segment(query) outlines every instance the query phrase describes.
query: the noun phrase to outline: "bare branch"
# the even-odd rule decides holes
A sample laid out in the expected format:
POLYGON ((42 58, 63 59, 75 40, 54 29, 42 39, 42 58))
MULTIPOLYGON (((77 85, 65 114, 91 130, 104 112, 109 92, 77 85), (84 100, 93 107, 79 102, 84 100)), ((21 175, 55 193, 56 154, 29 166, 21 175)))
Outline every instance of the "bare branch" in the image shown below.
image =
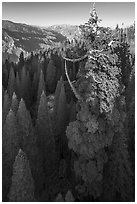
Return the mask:
POLYGON ((69 78, 68 72, 67 72, 66 59, 65 62, 65 73, 71 88, 75 96, 78 100, 81 100, 81 98, 79 94, 77 92, 75 88, 71 82, 69 78))

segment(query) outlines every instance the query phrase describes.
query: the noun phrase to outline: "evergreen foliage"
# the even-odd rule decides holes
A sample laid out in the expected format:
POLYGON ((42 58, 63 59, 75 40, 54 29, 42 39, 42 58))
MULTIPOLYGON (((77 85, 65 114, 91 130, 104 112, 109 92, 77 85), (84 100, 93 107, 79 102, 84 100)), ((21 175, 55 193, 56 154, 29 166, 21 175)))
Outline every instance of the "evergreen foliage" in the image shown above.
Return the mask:
POLYGON ((28 138, 30 133, 32 129, 32 123, 30 114, 26 108, 26 106, 23 99, 21 99, 19 105, 19 107, 17 112, 17 116, 18 132, 18 136, 20 140, 20 144, 23 149, 24 149, 24 148, 27 143, 28 138))
POLYGON ((21 98, 21 86, 19 77, 19 73, 17 71, 16 75, 15 84, 15 92, 18 99, 19 101, 21 98))
POLYGON ((57 84, 55 92, 55 96, 54 107, 54 113, 56 117, 58 104, 60 93, 61 87, 63 83, 63 81, 62 77, 61 77, 57 84))
POLYGON ((6 67, 6 65, 5 63, 2 67, 2 85, 3 85, 5 89, 7 89, 8 81, 8 71, 6 67))
POLYGON ((2 84, 2 140, 3 144, 2 149, 2 163, 3 173, 2 178, 3 188, 2 196, 4 201, 17 201, 48 201, 72 202, 77 201, 104 202, 111 201, 129 202, 135 200, 135 109, 135 57, 133 44, 135 39, 135 25, 128 28, 121 28, 117 25, 115 29, 100 27, 99 24, 100 20, 96 12, 95 7, 92 8, 88 22, 79 26, 80 35, 71 40, 67 40, 39 51, 33 52, 25 58, 23 52, 20 55, 18 63, 9 62, 10 58, 5 61, 2 65, 2 75, 3 79, 2 84))
POLYGON ((15 74, 12 66, 10 69, 8 83, 7 90, 9 94, 11 100, 14 90, 15 92, 15 74))
POLYGON ((60 88, 60 90, 59 99, 58 96, 56 97, 55 101, 58 100, 57 105, 57 114, 56 112, 57 116, 57 133, 60 134, 64 131, 66 123, 67 115, 67 105, 65 91, 63 83, 62 84, 60 88), (62 114, 59 113, 63 112, 62 113, 62 114))
POLYGON ((16 115, 18 108, 18 104, 19 106, 18 101, 18 100, 16 96, 15 92, 14 92, 12 97, 11 108, 13 111, 15 115, 16 115))
POLYGON ((24 147, 24 151, 26 152, 27 157, 29 160, 29 162, 31 170, 32 175, 34 180, 35 188, 35 198, 37 198, 41 193, 43 189, 43 186, 45 182, 45 177, 43 169, 42 157, 41 156, 39 147, 38 149, 37 140, 37 134, 35 128, 32 128, 26 143, 24 147))
POLYGON ((45 93, 45 85, 43 72, 41 69, 40 75, 38 89, 37 99, 37 103, 39 106, 40 98, 43 90, 45 93))
MULTIPOLYGON (((94 7, 93 10, 90 14, 90 18, 87 24, 80 27, 88 49, 88 59, 86 63, 85 68, 80 70, 79 77, 77 84, 77 89, 82 99, 77 102, 78 110, 76 121, 70 123, 66 131, 69 148, 73 150, 77 155, 78 159, 74 163, 74 168, 77 176, 82 178, 86 187, 87 195, 91 195, 95 199, 101 196, 102 192, 103 178, 103 172, 104 166, 108 159, 102 159, 110 156, 106 150, 106 146, 111 148, 111 144, 115 141, 116 134, 120 133, 118 139, 120 145, 121 137, 125 136, 123 133, 123 126, 125 118, 125 114, 122 110, 122 106, 120 103, 121 110, 115 109, 115 103, 122 100, 121 95, 123 87, 120 76, 121 74, 121 69, 117 66, 118 62, 118 57, 107 44, 107 38, 105 43, 103 43, 104 39, 104 33, 107 33, 98 27, 98 22, 99 20, 94 7)), ((132 190, 132 177, 127 172, 122 174, 117 175, 117 171, 115 171, 113 176, 112 170, 110 170, 110 179, 115 177, 119 179, 119 184, 110 188, 113 192, 115 187, 120 194, 121 200, 131 201, 130 197, 123 197, 127 194, 126 189, 119 187, 124 185, 128 186, 129 181, 132 190)), ((130 165, 127 155, 127 150, 126 146, 124 152, 125 161, 124 166, 127 165, 127 169, 131 172, 130 165)), ((119 166, 119 171, 123 173, 123 166, 119 166)), ((116 194, 110 198, 112 202, 117 195, 116 194)), ((115 154, 118 150, 116 149, 114 155, 115 159, 118 157, 115 154)), ((122 163, 122 157, 119 156, 119 159, 122 163)), ((118 164, 112 164, 117 167, 118 164)), ((121 146, 120 151, 123 149, 121 146)), ((131 189, 127 187, 128 190, 131 189)))
POLYGON ((55 91, 56 85, 55 79, 56 77, 56 67, 53 60, 50 60, 47 67, 46 80, 46 84, 49 92, 53 93, 55 91))
POLYGON ((7 93, 7 89, 4 94, 4 98, 2 110, 2 119, 3 125, 5 121, 8 113, 10 109, 10 103, 9 94, 7 93))
MULTIPOLYGON (((41 152, 41 154, 43 158, 43 162, 44 172, 46 176, 47 181, 51 179, 50 177, 54 174, 56 167, 56 158, 55 147, 55 143, 53 135, 51 129, 50 121, 47 104, 47 99, 45 94, 44 91, 43 91, 41 95, 40 102, 38 110, 38 114, 36 124, 37 133, 38 137, 38 146, 41 152)), ((48 182, 45 184, 48 185, 48 182)))
POLYGON ((105 201, 109 201, 111 202, 112 200, 116 202, 119 201, 125 202, 130 201, 134 202, 134 198, 133 174, 131 170, 131 165, 129 161, 129 159, 126 137, 124 134, 124 132, 118 132, 114 137, 110 152, 109 159, 106 172, 105 188, 104 192, 105 196, 105 201))
POLYGON ((22 52, 20 53, 19 62, 19 67, 22 68, 25 62, 24 57, 24 53, 22 52))
POLYGON ((4 95, 5 91, 3 85, 2 88, 2 106, 3 108, 4 100, 4 95))
POLYGON ((14 113, 10 108, 10 110, 6 118, 6 120, 3 128, 2 141, 2 165, 3 173, 2 177, 3 187, 3 200, 7 201, 7 196, 9 189, 10 185, 10 181, 12 173, 12 166, 15 158, 18 152, 19 148, 19 142, 17 133, 17 129, 16 118, 14 113))
POLYGON ((64 85, 62 84, 60 92, 60 95, 58 101, 57 114, 56 119, 57 117, 57 127, 56 132, 59 144, 58 143, 59 147, 59 150, 60 154, 64 156, 64 154, 66 154, 68 148, 67 143, 67 138, 65 134, 66 127, 69 119, 68 108, 66 100, 65 90, 64 89, 64 85))
POLYGON ((25 153, 20 149, 17 156, 16 155, 15 161, 13 167, 13 171, 12 182, 9 194, 9 201, 12 202, 34 202, 36 201, 34 197, 34 184, 30 169, 29 162, 25 153))
POLYGON ((30 100, 29 85, 29 76, 26 70, 26 68, 24 65, 21 71, 21 79, 20 84, 21 82, 20 86, 21 88, 20 92, 21 90, 21 98, 23 98, 26 104, 27 108, 28 108, 30 104, 30 100))

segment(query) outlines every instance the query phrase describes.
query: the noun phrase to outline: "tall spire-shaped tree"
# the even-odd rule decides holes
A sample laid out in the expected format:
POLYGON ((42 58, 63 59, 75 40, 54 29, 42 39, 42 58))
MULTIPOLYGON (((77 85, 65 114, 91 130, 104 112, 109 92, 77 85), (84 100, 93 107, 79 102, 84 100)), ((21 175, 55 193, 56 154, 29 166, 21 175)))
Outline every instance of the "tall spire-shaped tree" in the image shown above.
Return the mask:
POLYGON ((12 97, 11 108, 13 111, 15 115, 16 115, 18 108, 18 100, 16 96, 15 92, 14 92, 12 97))
POLYGON ((2 86, 2 107, 4 103, 4 95, 5 91, 3 85, 2 86))
MULTIPOLYGON (((130 166, 127 155, 127 147, 120 141, 124 141, 124 119, 123 115, 125 115, 123 108, 122 102, 117 103, 122 100, 120 89, 122 89, 121 74, 121 70, 118 66, 118 57, 110 45, 110 36, 108 38, 109 30, 98 26, 99 20, 95 9, 93 6, 93 10, 90 14, 89 21, 84 25, 80 26, 80 29, 87 47, 87 51, 88 59, 84 67, 80 71, 78 80, 76 84, 77 90, 81 97, 81 98, 77 103, 77 112, 76 121, 70 123, 66 132, 69 146, 77 155, 78 160, 74 162, 74 168, 77 176, 81 177, 84 182, 84 187, 86 187, 88 194, 94 197, 94 199, 101 196, 103 188, 103 183, 106 182, 103 177, 105 169, 105 163, 110 159, 112 166, 107 175, 107 178, 112 184, 109 191, 113 192, 118 192, 120 194, 114 193, 114 197, 112 196, 112 202, 115 196, 120 196, 121 200, 131 201, 131 199, 125 196, 130 190, 128 184, 128 180, 131 185, 131 190, 132 188, 130 170, 130 166), (113 152, 112 156, 111 158, 109 150, 113 152), (117 179, 117 185, 114 184, 117 179), (116 142, 116 146, 112 144, 116 142), (119 187, 115 191, 115 187, 119 187), (114 174, 112 173, 114 168, 114 174)), ((109 194, 107 194, 108 198, 109 194)))
POLYGON ((21 89, 21 96, 24 100, 24 98, 26 94, 27 89, 28 89, 27 85, 27 81, 26 68, 24 65, 21 71, 21 85, 20 83, 21 89))
POLYGON ((10 70, 8 82, 8 85, 7 90, 9 94, 11 100, 14 90, 15 90, 15 75, 13 67, 11 67, 10 70))
POLYGON ((106 175, 106 182, 104 183, 105 187, 104 189, 105 201, 116 201, 114 202, 121 201, 125 201, 123 202, 130 201, 134 202, 133 185, 133 173, 132 173, 130 164, 129 159, 128 151, 125 137, 124 133, 117 133, 114 138, 110 152, 110 159, 107 166, 106 175), (117 196, 118 194, 119 196, 119 197, 117 196))
POLYGON ((48 66, 47 67, 46 80, 46 84, 48 88, 48 89, 50 92, 54 92, 56 87, 56 81, 55 83, 56 77, 56 68, 53 60, 50 60, 48 66))
POLYGON ((12 166, 16 155, 17 155, 19 148, 19 143, 17 133, 16 122, 16 118, 13 111, 11 110, 10 110, 6 118, 6 119, 3 130, 2 139, 2 166, 3 170, 2 174, 3 186, 3 201, 6 200, 7 200, 7 194, 9 190, 10 183, 10 179, 12 174, 12 166))
POLYGON ((35 192, 36 198, 40 195, 43 189, 43 185, 45 182, 45 175, 43 169, 43 158, 41 157, 40 150, 38 147, 37 142, 37 136, 36 131, 33 127, 30 133, 28 139, 27 137, 27 142, 25 143, 24 150, 29 160, 31 170, 33 178, 34 178, 35 188, 35 192))
POLYGON ((13 159, 14 151, 12 155, 11 149, 15 148, 14 149, 14 150, 18 149, 18 143, 19 145, 18 141, 17 130, 16 118, 14 113, 10 108, 10 110, 6 118, 6 119, 3 130, 3 135, 2 139, 3 143, 3 147, 4 151, 7 151, 5 152, 9 153, 9 160, 11 156, 13 159))
POLYGON ((5 121, 8 113, 10 109, 10 101, 9 96, 7 92, 7 89, 4 94, 4 100, 2 110, 2 117, 3 125, 5 121))
POLYGON ((12 182, 9 194, 9 202, 32 202, 36 201, 34 197, 34 184, 30 169, 29 162, 25 153, 20 149, 17 156, 16 155, 15 161, 13 167, 13 171, 12 182))
POLYGON ((21 86, 19 77, 19 73, 17 71, 16 75, 15 86, 15 92, 18 99, 19 101, 21 97, 21 86))
POLYGON ((65 92, 64 85, 62 84, 59 97, 58 101, 57 112, 57 133, 60 134, 65 130, 67 115, 67 105, 65 92))
POLYGON ((61 89, 63 82, 62 77, 61 77, 57 84, 55 94, 54 108, 54 113, 55 125, 56 127, 57 121, 57 111, 59 102, 59 98, 61 89))
POLYGON ((38 90, 37 99, 37 103, 39 106, 40 98, 43 90, 45 93, 45 86, 44 77, 42 69, 41 69, 39 81, 38 90))
POLYGON ((68 149, 67 142, 67 138, 65 132, 67 124, 69 120, 68 108, 66 100, 65 90, 64 88, 64 84, 62 84, 60 92, 60 95, 58 101, 57 112, 56 123, 57 121, 56 126, 56 132, 59 143, 59 149, 60 155, 66 156, 64 155, 66 154, 68 149))
POLYGON ((25 61, 24 58, 24 53, 22 52, 20 53, 19 62, 19 68, 20 70, 23 66, 25 61))
POLYGON ((33 76, 32 86, 31 91, 32 89, 31 93, 32 92, 33 101, 35 102, 37 100, 37 96, 38 84, 38 79, 37 72, 35 72, 33 76))
POLYGON ((17 112, 17 116, 18 132, 18 137, 20 138, 21 146, 24 148, 26 144, 30 133, 32 129, 32 124, 31 117, 29 112, 26 108, 26 106, 23 99, 22 98, 19 104, 19 107, 17 112))
POLYGON ((55 143, 53 135, 51 131, 50 124, 49 116, 48 112, 46 94, 45 96, 44 90, 41 95, 40 102, 38 110, 38 113, 36 125, 38 137, 38 141, 39 147, 41 151, 42 156, 43 154, 43 160, 44 170, 47 180, 49 176, 49 180, 50 178, 50 177, 55 171, 55 143))

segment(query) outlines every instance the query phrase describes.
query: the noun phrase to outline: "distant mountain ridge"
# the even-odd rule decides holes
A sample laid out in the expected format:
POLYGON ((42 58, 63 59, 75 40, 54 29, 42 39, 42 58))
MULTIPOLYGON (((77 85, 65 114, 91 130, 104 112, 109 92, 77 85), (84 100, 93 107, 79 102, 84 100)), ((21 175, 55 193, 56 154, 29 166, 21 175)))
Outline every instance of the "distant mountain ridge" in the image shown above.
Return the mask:
POLYGON ((6 20, 2 20, 2 44, 3 60, 5 60, 9 55, 11 61, 17 61, 21 51, 25 53, 38 50, 43 49, 56 44, 64 41, 68 38, 71 38, 70 39, 74 37, 78 34, 78 26, 65 25, 49 26, 45 27, 33 26, 21 23, 17 23, 10 21, 6 20))
POLYGON ((64 36, 65 36, 71 40, 72 38, 77 37, 80 35, 78 28, 78 26, 76 25, 60 24, 62 25, 54 25, 47 27, 46 28, 50 30, 53 30, 60 33, 64 36))

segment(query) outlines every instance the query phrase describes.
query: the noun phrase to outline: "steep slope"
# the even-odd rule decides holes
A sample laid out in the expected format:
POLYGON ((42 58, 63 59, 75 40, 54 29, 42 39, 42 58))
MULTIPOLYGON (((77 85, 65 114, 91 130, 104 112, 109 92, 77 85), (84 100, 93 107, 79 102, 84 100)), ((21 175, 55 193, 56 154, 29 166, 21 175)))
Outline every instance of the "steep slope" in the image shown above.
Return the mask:
POLYGON ((50 31, 47 29, 35 26, 32 26, 20 23, 15 23, 10 21, 4 20, 2 22, 2 42, 3 60, 5 60, 10 54, 10 60, 11 58, 11 57, 16 61, 21 51, 23 51, 27 54, 29 52, 34 51, 54 45, 67 39, 66 38, 66 37, 61 34, 57 32, 52 30, 50 31))
POLYGON ((80 34, 78 28, 78 26, 77 25, 73 25, 64 24, 60 25, 54 25, 47 27, 47 29, 56 31, 57 32, 63 35, 64 36, 65 36, 71 40, 72 39, 75 37, 78 37, 80 34))

